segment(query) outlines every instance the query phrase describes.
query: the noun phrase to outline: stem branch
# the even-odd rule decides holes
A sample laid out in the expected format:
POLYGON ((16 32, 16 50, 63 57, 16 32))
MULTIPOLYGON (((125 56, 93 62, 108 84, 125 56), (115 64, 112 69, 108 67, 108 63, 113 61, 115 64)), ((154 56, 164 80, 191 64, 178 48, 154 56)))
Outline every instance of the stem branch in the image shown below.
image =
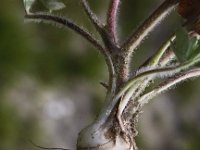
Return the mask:
POLYGON ((112 85, 114 81, 113 82, 113 77, 115 73, 114 66, 111 57, 110 53, 108 52, 106 48, 105 48, 100 44, 98 40, 97 40, 89 33, 84 29, 74 23, 70 20, 66 18, 60 17, 50 14, 36 13, 38 14, 26 14, 25 17, 28 21, 42 21, 45 23, 55 23, 62 26, 66 27, 74 31, 80 35, 85 39, 87 40, 101 52, 104 57, 107 65, 108 67, 109 73, 109 77, 110 85, 109 83, 110 90, 110 92, 113 86, 114 85, 112 85))
POLYGON ((119 8, 120 2, 120 0, 111 0, 108 12, 107 20, 107 24, 108 30, 111 34, 115 42, 117 42, 117 16, 119 8))
POLYGON ((175 85, 188 79, 200 76, 200 69, 198 68, 194 69, 192 69, 188 71, 178 74, 176 77, 172 77, 172 78, 168 80, 163 83, 162 83, 156 88, 150 92, 149 92, 144 95, 138 100, 141 106, 142 106, 147 103, 149 102, 149 100, 153 98, 159 94, 171 88, 172 87, 176 86, 175 85))
POLYGON ((93 45, 100 50, 101 50, 101 52, 105 55, 106 55, 105 48, 89 33, 84 29, 77 25, 69 19, 62 17, 57 16, 50 14, 41 13, 37 13, 35 14, 27 14, 25 15, 25 19, 29 21, 29 20, 36 21, 36 22, 39 21, 39 22, 42 21, 45 23, 56 23, 56 25, 60 25, 68 28, 74 31, 80 35, 85 39, 87 40, 93 45))
POLYGON ((125 51, 128 51, 129 54, 133 54, 131 53, 138 47, 142 40, 153 30, 155 26, 159 24, 161 20, 165 17, 171 12, 178 2, 180 0, 165 0, 145 21, 140 25, 136 31, 131 34, 129 38, 124 42, 122 46, 125 51))
POLYGON ((91 9, 87 0, 81 0, 81 2, 85 12, 90 20, 94 25, 98 31, 102 29, 104 26, 103 24, 96 15, 91 9))

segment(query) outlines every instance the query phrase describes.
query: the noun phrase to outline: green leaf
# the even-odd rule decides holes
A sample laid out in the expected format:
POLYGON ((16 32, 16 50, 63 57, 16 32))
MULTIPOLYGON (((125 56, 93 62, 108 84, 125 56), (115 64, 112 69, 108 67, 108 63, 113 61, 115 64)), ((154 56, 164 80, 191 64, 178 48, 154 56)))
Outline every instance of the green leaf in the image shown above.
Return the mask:
POLYGON ((35 2, 35 0, 23 0, 25 9, 27 13, 30 13, 30 10, 33 5, 35 2))
POLYGON ((33 4, 37 2, 41 2, 42 5, 51 12, 57 10, 63 9, 65 6, 65 4, 59 0, 23 0, 26 12, 28 13, 32 13, 30 11, 33 6, 33 4))
POLYGON ((66 5, 62 2, 58 0, 40 0, 45 7, 51 12, 57 10, 63 9, 65 6, 66 5))
POLYGON ((200 53, 199 41, 196 37, 192 37, 189 41, 189 44, 187 56, 188 59, 191 59, 197 55, 199 54, 197 53, 200 53))
POLYGON ((180 62, 185 62, 188 58, 188 56, 190 52, 188 52, 190 43, 189 40, 188 34, 186 30, 182 28, 180 28, 176 33, 176 42, 173 46, 172 44, 173 48, 173 50, 175 54, 180 62))
POLYGON ((190 57, 190 60, 195 60, 200 59, 200 46, 196 48, 193 52, 190 57))
POLYGON ((197 61, 195 60, 200 59, 200 40, 196 37, 189 37, 188 33, 184 28, 180 28, 176 33, 176 42, 171 44, 172 49, 177 57, 177 58, 180 62, 181 63, 188 61, 197 61))

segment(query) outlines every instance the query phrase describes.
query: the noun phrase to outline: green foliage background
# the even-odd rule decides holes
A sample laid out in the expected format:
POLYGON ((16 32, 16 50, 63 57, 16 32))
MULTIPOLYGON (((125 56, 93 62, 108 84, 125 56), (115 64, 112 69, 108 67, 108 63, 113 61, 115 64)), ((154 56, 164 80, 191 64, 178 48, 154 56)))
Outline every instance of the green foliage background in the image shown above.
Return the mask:
MULTIPOLYGON (((19 109, 23 109, 25 106, 16 103, 15 98, 9 99, 7 95, 12 94, 11 89, 17 85, 19 80, 23 77, 33 78, 39 84, 40 90, 49 87, 56 87, 61 85, 73 92, 73 87, 82 84, 82 86, 91 90, 90 100, 91 104, 89 105, 82 100, 81 106, 90 109, 93 117, 98 112, 103 101, 104 94, 105 90, 98 85, 99 80, 106 80, 107 75, 106 68, 101 55, 90 45, 84 40, 70 31, 65 29, 58 29, 50 25, 25 23, 23 18, 24 14, 23 1, 5 0, 1 0, 0 9, 0 103, 0 150, 24 150, 35 149, 28 141, 28 139, 42 141, 43 135, 46 132, 40 128, 40 121, 34 111, 37 111, 35 103, 39 103, 37 99, 28 94, 27 101, 30 101, 34 113, 31 113, 25 117, 19 113, 19 109)), ((195 80, 195 82, 186 83, 180 86, 177 90, 173 90, 168 97, 175 110, 175 121, 170 123, 175 125, 176 134, 173 139, 170 135, 162 135, 163 141, 153 145, 148 143, 145 134, 141 133, 138 139, 140 149, 176 150, 195 150, 200 148, 199 142, 200 132, 200 124, 198 115, 200 112, 200 93, 199 95, 200 80, 195 80), (189 119, 184 114, 189 114, 194 117, 189 119), (186 107, 194 108, 195 111, 192 111, 186 107)), ((138 24, 148 16, 148 14, 162 2, 158 0, 148 0, 134 1, 128 0, 122 2, 119 14, 119 25, 120 39, 124 39, 138 24)), ((180 17, 174 14, 162 24, 162 27, 157 27, 147 41, 141 46, 136 54, 133 58, 135 62, 133 70, 150 56, 171 34, 181 22, 180 17)), ((78 0, 66 0, 66 9, 56 13, 65 15, 72 19, 79 24, 86 27, 98 37, 98 35, 85 16, 78 0)), ((105 20, 106 10, 109 1, 98 0, 94 1, 90 0, 91 5, 101 18, 103 20, 105 20)), ((166 118, 165 115, 155 114, 150 111, 153 115, 148 120, 154 122, 153 128, 159 128, 159 131, 165 131, 162 124, 166 118)), ((24 89, 21 93, 29 91, 29 89, 24 89)), ((67 124, 63 123, 64 128, 68 128, 67 124)), ((86 121, 89 120, 86 115, 86 121)), ((149 108, 154 104, 150 104, 149 108)), ((170 113, 166 110, 166 114, 170 113)), ((170 130, 170 133, 175 131, 170 130)), ((75 95, 80 93, 73 93, 75 95)))

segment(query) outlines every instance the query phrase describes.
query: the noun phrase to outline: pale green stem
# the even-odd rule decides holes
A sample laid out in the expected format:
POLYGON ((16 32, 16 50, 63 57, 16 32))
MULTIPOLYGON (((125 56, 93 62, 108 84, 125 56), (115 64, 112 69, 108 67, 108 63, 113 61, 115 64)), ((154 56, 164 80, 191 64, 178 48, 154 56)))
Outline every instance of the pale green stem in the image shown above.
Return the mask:
POLYGON ((108 107, 107 110, 106 114, 109 115, 114 107, 120 99, 121 96, 125 94, 124 93, 128 91, 128 92, 132 92, 132 90, 131 90, 135 83, 137 83, 141 84, 140 82, 142 79, 151 77, 152 78, 156 78, 161 77, 159 78, 169 77, 174 75, 191 67, 195 65, 200 62, 199 56, 195 58, 194 59, 187 62, 179 66, 166 68, 156 69, 147 71, 142 73, 138 75, 132 79, 128 81, 118 94, 113 98, 113 100, 108 107))
POLYGON ((165 91, 170 89, 170 88, 175 86, 175 85, 188 79, 189 79, 200 76, 200 69, 198 68, 196 69, 192 69, 188 71, 181 73, 174 78, 170 79, 167 81, 163 83, 156 88, 152 90, 153 91, 147 93, 144 95, 138 100, 141 106, 142 106, 147 103, 153 98, 159 94, 160 94, 165 91))
MULTIPOLYGON (((122 100, 120 102, 118 109, 118 118, 121 123, 121 120, 119 119, 123 111, 131 99, 132 96, 135 99, 144 91, 149 84, 150 80, 152 80, 153 77, 152 76, 150 77, 143 78, 135 83, 135 86, 132 86, 129 90, 124 96, 122 100)), ((162 46, 158 51, 149 61, 145 67, 148 66, 150 69, 150 67, 154 67, 160 64, 160 60, 166 51, 169 47, 171 43, 169 42, 172 41, 175 39, 175 36, 172 36, 169 41, 162 46)), ((167 62, 162 63, 161 66, 163 66, 168 62, 171 60, 169 59, 168 58, 167 62)))

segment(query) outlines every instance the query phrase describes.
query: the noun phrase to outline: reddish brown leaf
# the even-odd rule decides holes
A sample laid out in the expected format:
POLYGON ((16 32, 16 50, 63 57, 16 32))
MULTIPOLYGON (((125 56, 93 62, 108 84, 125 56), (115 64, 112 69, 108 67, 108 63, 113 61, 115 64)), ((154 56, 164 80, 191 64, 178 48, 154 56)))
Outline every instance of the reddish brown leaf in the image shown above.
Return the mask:
POLYGON ((179 6, 178 7, 178 11, 180 15, 187 19, 199 13, 200 9, 200 0, 180 0, 179 6))
POLYGON ((178 12, 184 19, 185 17, 185 19, 187 23, 187 27, 191 30, 196 31, 194 32, 200 33, 200 0, 180 0, 178 7, 178 12))

